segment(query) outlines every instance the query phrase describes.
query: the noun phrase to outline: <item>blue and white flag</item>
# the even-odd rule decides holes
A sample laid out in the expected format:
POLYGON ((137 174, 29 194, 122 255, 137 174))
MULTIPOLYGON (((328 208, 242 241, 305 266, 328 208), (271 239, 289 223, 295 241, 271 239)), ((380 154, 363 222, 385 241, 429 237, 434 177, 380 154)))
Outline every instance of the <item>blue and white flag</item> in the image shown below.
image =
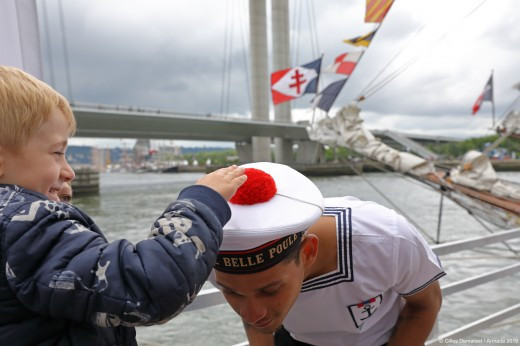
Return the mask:
POLYGON ((317 94, 317 96, 313 99, 312 104, 313 102, 313 108, 318 108, 324 110, 322 111, 328 112, 332 106, 347 80, 349 78, 345 78, 330 84, 323 90, 317 94))
POLYGON ((493 75, 492 73, 486 84, 484 89, 477 99, 472 109, 472 115, 475 115, 479 110, 483 101, 489 101, 493 102, 493 75))

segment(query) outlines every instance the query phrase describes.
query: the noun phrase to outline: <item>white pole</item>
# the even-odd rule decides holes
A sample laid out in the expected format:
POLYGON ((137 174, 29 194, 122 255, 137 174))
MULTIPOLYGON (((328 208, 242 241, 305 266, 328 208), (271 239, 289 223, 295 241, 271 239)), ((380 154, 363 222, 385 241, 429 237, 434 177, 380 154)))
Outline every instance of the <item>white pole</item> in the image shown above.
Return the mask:
POLYGON ((43 71, 41 55, 40 39, 36 4, 36 0, 0 0, 0 64, 17 67, 43 81, 43 71))

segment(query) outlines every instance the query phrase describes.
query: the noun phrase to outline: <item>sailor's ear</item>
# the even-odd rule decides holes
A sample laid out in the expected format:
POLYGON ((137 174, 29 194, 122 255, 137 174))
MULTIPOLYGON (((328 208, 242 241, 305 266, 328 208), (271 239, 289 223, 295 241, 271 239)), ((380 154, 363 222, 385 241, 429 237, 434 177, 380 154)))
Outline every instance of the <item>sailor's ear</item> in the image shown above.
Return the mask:
POLYGON ((303 263, 305 267, 312 265, 315 261, 317 257, 318 253, 318 246, 319 240, 317 236, 313 234, 306 234, 302 240, 300 251, 300 259, 303 263))

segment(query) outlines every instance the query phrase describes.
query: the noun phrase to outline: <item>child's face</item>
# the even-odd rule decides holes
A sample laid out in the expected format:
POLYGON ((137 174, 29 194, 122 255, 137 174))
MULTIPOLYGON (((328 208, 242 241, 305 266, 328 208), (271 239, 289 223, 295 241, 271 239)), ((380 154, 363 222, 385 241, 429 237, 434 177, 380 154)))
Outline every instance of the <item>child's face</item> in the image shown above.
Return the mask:
POLYGON ((66 181, 70 181, 74 179, 75 173, 66 161, 65 155, 68 139, 68 125, 64 116, 58 108, 54 108, 48 121, 44 122, 41 126, 29 139, 26 145, 22 148, 15 152, 6 148, 0 147, 0 183, 17 185, 46 195, 50 200, 59 201, 58 193, 66 181))

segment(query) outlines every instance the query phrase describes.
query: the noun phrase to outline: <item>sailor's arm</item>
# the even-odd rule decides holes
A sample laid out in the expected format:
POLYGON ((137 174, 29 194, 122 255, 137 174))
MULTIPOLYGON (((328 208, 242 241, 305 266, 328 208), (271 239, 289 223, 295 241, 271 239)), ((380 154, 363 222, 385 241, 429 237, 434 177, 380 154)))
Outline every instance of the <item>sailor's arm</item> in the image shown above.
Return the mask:
POLYGON ((253 327, 244 321, 242 320, 244 327, 250 346, 274 346, 274 338, 273 333, 264 333, 253 327))
POLYGON ((388 346, 408 346, 423 345, 428 337, 433 327, 442 302, 442 295, 439 283, 436 281, 423 290, 415 294, 405 297, 406 303, 400 314, 393 333, 388 343, 388 346))

